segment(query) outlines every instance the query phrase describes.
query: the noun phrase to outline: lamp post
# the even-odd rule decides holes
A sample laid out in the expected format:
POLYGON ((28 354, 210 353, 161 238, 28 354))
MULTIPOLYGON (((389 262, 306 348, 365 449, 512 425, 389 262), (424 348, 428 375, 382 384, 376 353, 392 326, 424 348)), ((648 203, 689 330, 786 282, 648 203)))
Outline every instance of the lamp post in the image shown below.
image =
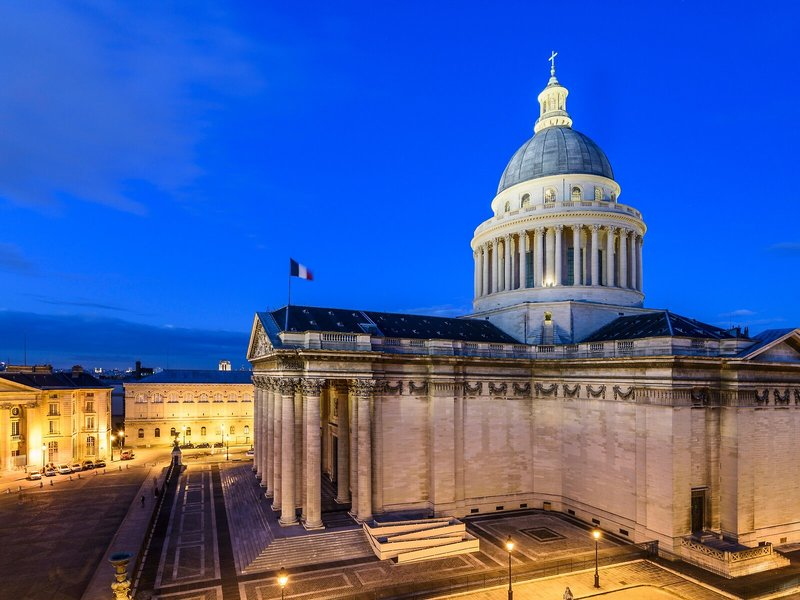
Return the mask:
POLYGON ((114 441, 116 440, 116 436, 112 434, 110 437, 111 462, 113 462, 114 458, 113 455, 114 441))
POLYGON ((595 564, 594 585, 595 589, 600 587, 599 579, 598 560, 598 543, 602 533, 598 530, 593 530, 592 534, 595 541, 595 564))
POLYGON ((118 433, 118 437, 120 452, 124 447, 124 440, 125 434, 124 430, 120 430, 116 433, 118 433))
POLYGON ((281 591, 281 599, 284 600, 284 589, 288 581, 288 574, 284 567, 281 567, 277 575, 277 581, 280 587, 281 591))
POLYGON ((45 466, 45 456, 46 444, 44 443, 42 443, 42 471, 44 474, 45 466))
POLYGON ((511 554, 514 547, 514 542, 509 534, 506 544, 506 548, 508 552, 508 600, 512 600, 513 598, 512 580, 511 563, 511 554))
POLYGON ((186 432, 187 428, 185 425, 182 427, 183 435, 183 444, 185 447, 186 443, 186 432))

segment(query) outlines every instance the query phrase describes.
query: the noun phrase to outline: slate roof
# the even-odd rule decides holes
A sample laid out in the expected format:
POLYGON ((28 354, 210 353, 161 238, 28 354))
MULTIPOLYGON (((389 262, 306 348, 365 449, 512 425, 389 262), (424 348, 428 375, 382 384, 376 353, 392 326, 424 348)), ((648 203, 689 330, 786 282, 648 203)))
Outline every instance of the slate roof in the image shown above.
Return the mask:
POLYGON ((248 384, 252 383, 252 371, 192 370, 168 369, 136 381, 126 382, 126 384, 137 383, 142 383, 149 384, 153 383, 170 384, 248 384))
POLYGON ((110 389, 112 386, 103 383, 92 375, 86 372, 76 373, 67 372, 49 373, 18 373, 0 372, 0 378, 15 382, 27 386, 43 390, 58 389, 110 389))
POLYGON ((584 174, 597 175, 613 179, 613 171, 607 157, 597 144, 587 136, 569 127, 549 127, 541 130, 520 147, 510 160, 504 171, 497 189, 498 194, 504 190, 521 182, 551 175, 566 174, 584 174))
MULTIPOLYGON (((290 306, 288 331, 318 331, 322 332, 368 334, 378 337, 384 337, 418 339, 441 339, 476 342, 518 344, 517 340, 502 331, 486 320, 452 318, 405 314, 330 308, 301 306, 290 306)), ((257 313, 267 333, 274 342, 277 334, 285 329, 285 307, 275 311, 257 313)))
POLYGON ((744 357, 749 355, 794 331, 793 327, 784 329, 771 329, 763 331, 758 334, 752 336, 752 339, 756 340, 755 344, 741 351, 738 356, 740 357, 744 357))
POLYGON ((681 337, 719 339, 734 338, 726 330, 672 313, 668 311, 649 313, 620 317, 585 338, 582 342, 593 342, 617 340, 627 340, 654 337, 681 337))

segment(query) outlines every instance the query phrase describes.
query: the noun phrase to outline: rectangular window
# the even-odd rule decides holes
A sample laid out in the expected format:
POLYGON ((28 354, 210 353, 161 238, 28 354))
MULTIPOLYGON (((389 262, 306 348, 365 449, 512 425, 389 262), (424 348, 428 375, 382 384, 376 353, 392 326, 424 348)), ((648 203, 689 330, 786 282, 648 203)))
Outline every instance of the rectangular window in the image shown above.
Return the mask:
POLYGON ((571 248, 568 251, 566 258, 567 268, 566 281, 566 285, 575 285, 574 259, 574 255, 571 248))
POLYGON ((19 421, 12 421, 11 424, 11 435, 14 436, 19 436, 20 434, 20 429, 19 425, 20 425, 19 421))
POLYGON ((87 416, 86 419, 86 428, 89 429, 94 429, 95 427, 95 420, 94 416, 87 416))
POLYGON ((90 413, 91 413, 95 412, 94 407, 94 401, 87 401, 86 404, 85 412, 90 413))
POLYGON ((534 287, 534 275, 533 252, 526 252, 526 287, 534 287))
POLYGON ((58 421, 54 420, 50 420, 49 423, 49 433, 52 434, 58 434, 59 432, 58 421))
POLYGON ((48 462, 55 462, 58 457, 58 441, 52 441, 48 443, 48 462))
POLYGON ((54 403, 52 401, 49 405, 48 416, 59 416, 59 407, 58 403, 54 403))
POLYGON ((86 440, 86 455, 95 455, 95 436, 88 436, 86 440))

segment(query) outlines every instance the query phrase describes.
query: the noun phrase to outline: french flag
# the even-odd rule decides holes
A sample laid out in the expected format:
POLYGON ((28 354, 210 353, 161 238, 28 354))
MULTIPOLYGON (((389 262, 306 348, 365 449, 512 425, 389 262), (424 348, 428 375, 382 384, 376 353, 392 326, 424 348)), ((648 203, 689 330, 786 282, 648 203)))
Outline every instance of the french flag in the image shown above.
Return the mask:
POLYGON ((307 269, 307 267, 290 258, 290 276, 293 276, 310 281, 314 279, 311 271, 307 269))

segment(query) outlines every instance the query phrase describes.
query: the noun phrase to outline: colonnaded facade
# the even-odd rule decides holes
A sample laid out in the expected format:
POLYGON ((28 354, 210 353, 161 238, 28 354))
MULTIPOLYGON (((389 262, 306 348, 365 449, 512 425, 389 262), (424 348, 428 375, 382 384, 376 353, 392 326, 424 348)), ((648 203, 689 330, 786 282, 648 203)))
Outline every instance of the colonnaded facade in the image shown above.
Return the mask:
POLYGON ((320 474, 335 482, 339 502, 352 502, 352 514, 362 522, 393 511, 423 510, 433 515, 463 516, 529 508, 562 511, 631 541, 657 540, 665 554, 710 556, 718 550, 703 545, 716 538, 771 561, 774 545, 800 542, 800 459, 790 452, 800 432, 800 329, 769 330, 753 336, 739 330, 725 330, 665 311, 643 307, 642 243, 647 229, 639 211, 618 201, 621 193, 606 155, 590 138, 574 130, 566 107, 567 90, 552 76, 539 98, 540 115, 533 135, 508 162, 492 205, 493 216, 477 228, 472 243, 475 266, 473 314, 461 319, 299 306, 255 314, 247 357, 255 369, 255 471, 285 526, 320 527, 320 474))

